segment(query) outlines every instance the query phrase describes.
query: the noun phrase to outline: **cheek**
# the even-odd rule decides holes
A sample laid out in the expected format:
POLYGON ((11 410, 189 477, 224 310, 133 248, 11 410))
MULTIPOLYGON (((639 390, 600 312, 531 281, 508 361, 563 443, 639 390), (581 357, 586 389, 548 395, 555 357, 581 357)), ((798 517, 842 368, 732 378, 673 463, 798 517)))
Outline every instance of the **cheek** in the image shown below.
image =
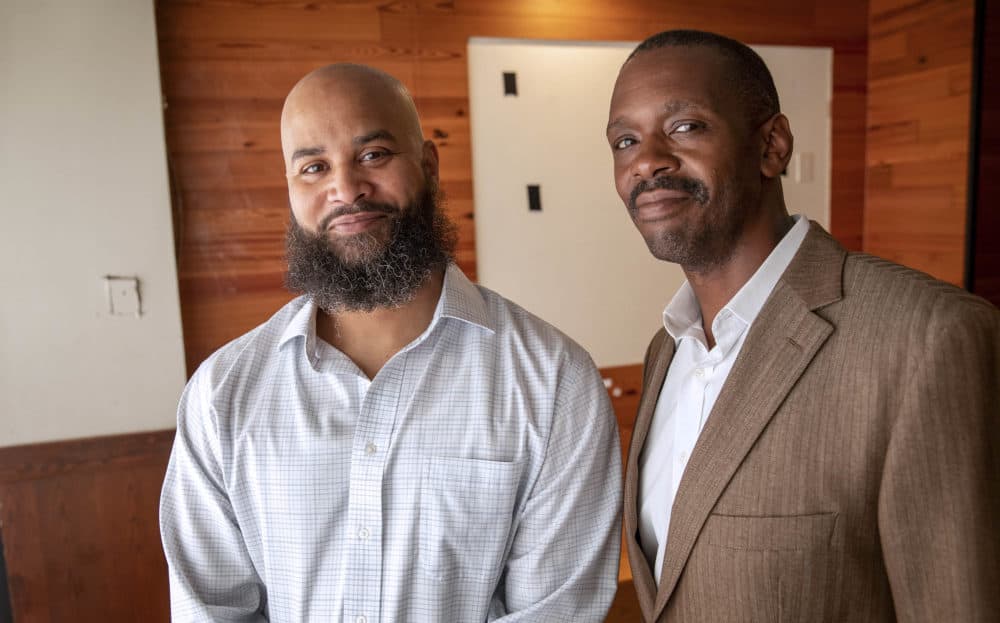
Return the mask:
POLYGON ((307 186, 297 185, 291 185, 288 194, 290 207, 298 223, 305 228, 312 229, 318 217, 319 210, 322 206, 321 195, 316 189, 307 186))
POLYGON ((614 165, 614 176, 616 191, 620 198, 627 203, 631 189, 630 182, 630 177, 628 173, 628 168, 622 163, 616 162, 614 165))

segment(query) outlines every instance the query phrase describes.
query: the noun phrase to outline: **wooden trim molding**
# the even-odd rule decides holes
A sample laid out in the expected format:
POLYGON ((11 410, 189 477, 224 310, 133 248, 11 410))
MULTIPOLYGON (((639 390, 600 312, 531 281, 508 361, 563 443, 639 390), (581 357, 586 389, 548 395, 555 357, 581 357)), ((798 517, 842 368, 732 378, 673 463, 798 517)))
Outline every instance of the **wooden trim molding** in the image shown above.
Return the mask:
POLYGON ((5 447, 0 447, 0 486, 16 482, 46 478, 83 471, 105 469, 147 463, 152 456, 168 458, 174 437, 174 429, 160 431, 5 447))

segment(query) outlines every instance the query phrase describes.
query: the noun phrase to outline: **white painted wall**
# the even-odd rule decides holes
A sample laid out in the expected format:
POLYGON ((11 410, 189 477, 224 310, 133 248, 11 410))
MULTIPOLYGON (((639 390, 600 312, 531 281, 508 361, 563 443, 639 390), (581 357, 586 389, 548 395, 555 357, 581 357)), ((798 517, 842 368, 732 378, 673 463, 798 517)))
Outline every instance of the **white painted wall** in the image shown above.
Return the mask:
MULTIPOLYGON (((613 42, 557 42, 472 38, 468 48, 478 277, 481 284, 496 290, 562 329, 589 350, 600 367, 640 363, 649 339, 661 323, 662 310, 684 279, 679 267, 653 259, 614 190, 611 153, 604 137, 611 92, 620 66, 637 43, 613 42), (526 185, 541 185, 542 212, 528 212, 526 185), (502 72, 517 73, 518 97, 504 96, 502 72)), ((829 219, 830 118, 829 105, 832 94, 832 50, 824 48, 755 47, 771 69, 795 138, 795 151, 812 154, 812 180, 794 181, 794 166, 784 184, 786 201, 791 213, 803 213, 827 226, 829 219)))
POLYGON ((0 446, 173 427, 176 405, 185 377, 152 0, 1 0, 0 5, 0 351, 0 446), (137 275, 140 279, 144 314, 140 318, 109 315, 103 278, 105 274, 137 275))

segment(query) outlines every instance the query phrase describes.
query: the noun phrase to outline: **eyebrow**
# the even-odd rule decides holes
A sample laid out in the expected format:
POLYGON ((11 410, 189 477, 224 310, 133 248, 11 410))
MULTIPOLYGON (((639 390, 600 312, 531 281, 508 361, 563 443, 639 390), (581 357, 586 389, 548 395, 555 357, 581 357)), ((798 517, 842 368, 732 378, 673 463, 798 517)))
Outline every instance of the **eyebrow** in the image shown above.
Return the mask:
POLYGON ((384 129, 379 129, 354 138, 352 142, 357 146, 363 145, 378 140, 385 140, 394 142, 398 142, 397 138, 390 132, 384 129))
POLYGON ((309 147, 307 148, 300 148, 294 151, 291 158, 291 162, 293 163, 299 159, 307 157, 311 157, 321 155, 326 152, 325 148, 319 147, 309 147))
MULTIPOLYGON (((668 116, 673 115, 688 109, 695 108, 699 108, 699 105, 693 102, 685 100, 669 100, 662 108, 663 112, 668 116)), ((609 133, 614 127, 626 125, 624 116, 619 116, 608 124, 605 133, 609 133)))

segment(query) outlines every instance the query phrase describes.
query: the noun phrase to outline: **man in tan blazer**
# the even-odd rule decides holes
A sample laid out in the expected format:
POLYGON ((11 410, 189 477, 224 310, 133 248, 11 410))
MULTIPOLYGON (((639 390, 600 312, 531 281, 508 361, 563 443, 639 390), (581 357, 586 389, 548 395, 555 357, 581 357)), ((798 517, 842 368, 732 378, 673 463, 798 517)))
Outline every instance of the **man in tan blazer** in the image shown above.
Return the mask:
POLYGON ((792 154, 792 135, 765 64, 745 45, 705 32, 675 31, 655 35, 639 46, 620 71, 612 98, 608 130, 618 192, 654 256, 680 265, 688 280, 664 311, 664 328, 655 335, 646 354, 643 393, 628 458, 624 513, 628 551, 641 608, 647 621, 850 621, 1000 621, 1000 389, 1000 314, 985 301, 920 273, 870 256, 846 251, 818 225, 787 213, 779 179, 792 154))

